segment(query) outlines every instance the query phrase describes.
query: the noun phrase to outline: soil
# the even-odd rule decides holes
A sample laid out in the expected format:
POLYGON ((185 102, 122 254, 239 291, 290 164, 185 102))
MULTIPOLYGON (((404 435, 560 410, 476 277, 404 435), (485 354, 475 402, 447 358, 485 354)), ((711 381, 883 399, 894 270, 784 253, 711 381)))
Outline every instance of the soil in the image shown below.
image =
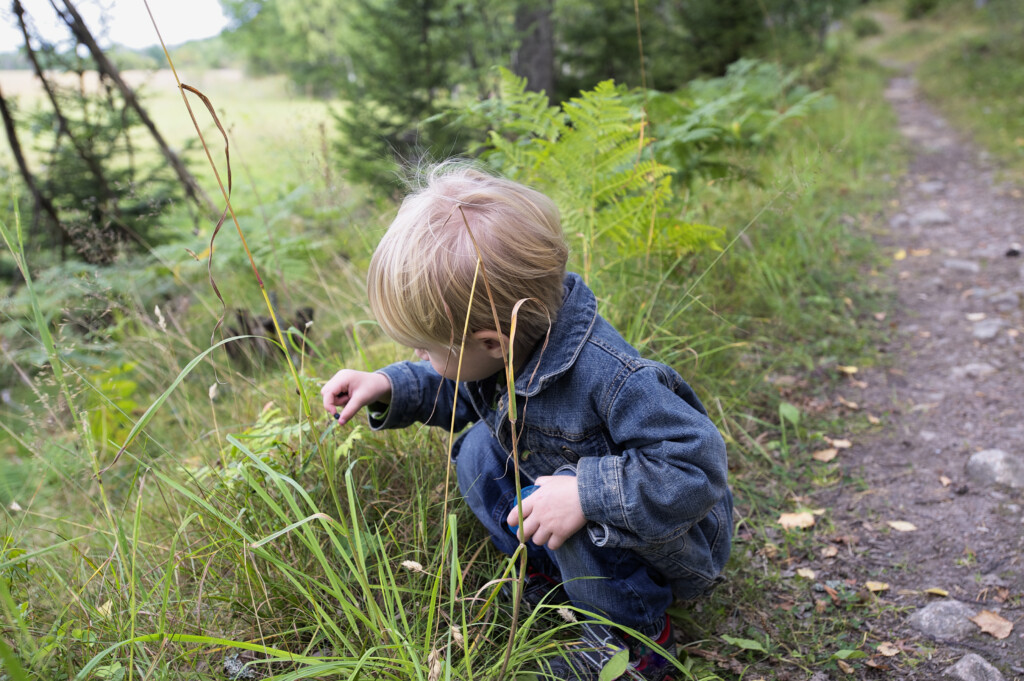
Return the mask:
POLYGON ((849 678, 935 679, 967 653, 980 655, 1009 679, 1024 679, 1024 489, 977 481, 966 473, 966 462, 976 451, 996 449, 1024 458, 1024 425, 1021 396, 1024 361, 1024 260, 1019 253, 1024 238, 1024 192, 1001 183, 993 162, 951 127, 919 96, 912 77, 895 77, 886 94, 899 116, 901 131, 911 148, 912 161, 888 216, 889 229, 879 239, 882 250, 893 257, 893 266, 878 276, 889 278, 899 300, 894 312, 874 322, 891 325, 880 368, 858 370, 839 391, 862 418, 865 412, 881 419, 875 433, 860 436, 838 455, 848 479, 861 482, 816 495, 810 503, 827 508, 839 554, 819 561, 819 579, 887 582, 889 589, 879 592, 882 616, 869 625, 866 650, 887 642, 849 678), (1008 636, 999 639, 972 623, 963 634, 945 637, 925 634, 908 623, 909 616, 932 603, 950 599, 965 603, 975 614, 988 609, 1014 625, 1008 636), (898 532, 889 521, 911 523, 916 529, 898 532))

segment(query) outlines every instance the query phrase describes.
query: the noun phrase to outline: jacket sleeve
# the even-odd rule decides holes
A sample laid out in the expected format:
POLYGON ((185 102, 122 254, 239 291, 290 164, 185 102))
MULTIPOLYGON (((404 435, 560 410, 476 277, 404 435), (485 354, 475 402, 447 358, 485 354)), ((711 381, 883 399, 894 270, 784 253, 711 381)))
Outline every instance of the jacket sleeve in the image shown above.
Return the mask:
MULTIPOLYGON (((372 404, 369 414, 370 427, 374 430, 401 428, 419 422, 448 429, 452 425, 453 403, 456 392, 456 382, 442 377, 432 369, 429 362, 411 362, 405 361, 390 365, 378 371, 388 377, 392 386, 391 403, 382 411, 375 411, 372 404)), ((455 432, 460 431, 470 422, 479 418, 470 404, 468 393, 463 387, 458 389, 459 395, 458 402, 455 406, 455 432)))
POLYGON ((599 544, 624 546, 637 543, 663 543, 680 536, 708 514, 714 505, 729 493, 727 485, 727 460, 724 441, 691 388, 675 372, 664 365, 640 360, 626 364, 600 399, 600 410, 611 438, 620 450, 621 454, 581 458, 576 468, 583 512, 588 521, 591 537, 599 544))

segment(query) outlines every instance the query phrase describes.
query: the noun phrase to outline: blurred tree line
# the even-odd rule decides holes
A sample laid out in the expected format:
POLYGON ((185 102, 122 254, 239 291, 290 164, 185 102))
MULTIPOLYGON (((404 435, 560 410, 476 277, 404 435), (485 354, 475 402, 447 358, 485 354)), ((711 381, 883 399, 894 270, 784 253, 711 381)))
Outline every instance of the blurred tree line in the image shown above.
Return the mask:
POLYGON ((347 105, 337 116, 344 146, 339 153, 351 179, 395 187, 394 158, 408 162, 460 152, 477 141, 478 131, 457 127, 445 113, 462 104, 489 96, 496 87, 495 65, 507 67, 526 80, 528 89, 546 92, 552 103, 560 103, 608 78, 629 86, 671 91, 700 75, 719 76, 741 56, 768 56, 784 62, 803 62, 823 47, 828 27, 863 0, 521 0, 512 3, 497 0, 220 0, 235 25, 224 38, 244 56, 255 73, 284 73, 312 94, 341 97, 347 105))

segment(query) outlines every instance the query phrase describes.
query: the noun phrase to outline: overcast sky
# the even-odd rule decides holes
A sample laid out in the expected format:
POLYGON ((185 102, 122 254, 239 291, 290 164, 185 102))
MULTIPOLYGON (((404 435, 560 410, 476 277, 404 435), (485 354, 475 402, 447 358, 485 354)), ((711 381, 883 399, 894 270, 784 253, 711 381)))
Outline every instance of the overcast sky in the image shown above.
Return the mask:
MULTIPOLYGON (((75 5, 98 40, 104 47, 113 42, 136 48, 148 47, 159 42, 143 0, 76 0, 75 5)), ((167 45, 175 45, 192 40, 218 35, 227 22, 218 0, 149 0, 149 6, 167 45)), ((42 34, 52 40, 68 37, 67 31, 62 29, 48 0, 21 0, 27 16, 42 34)), ((10 52, 21 46, 22 40, 9 0, 0 0, 0 52, 10 52)), ((56 0, 56 5, 61 6, 60 0, 56 0)))

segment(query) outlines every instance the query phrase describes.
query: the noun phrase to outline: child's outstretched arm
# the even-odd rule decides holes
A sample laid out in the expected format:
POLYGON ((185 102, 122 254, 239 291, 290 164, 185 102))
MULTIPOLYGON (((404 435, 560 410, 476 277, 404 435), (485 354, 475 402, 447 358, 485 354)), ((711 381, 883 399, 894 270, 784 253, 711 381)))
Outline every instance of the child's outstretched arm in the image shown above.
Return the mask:
POLYGON ((382 373, 371 373, 346 369, 341 369, 321 389, 324 407, 328 412, 336 417, 342 426, 346 423, 364 406, 378 402, 389 403, 391 399, 392 385, 388 377, 382 373), (340 413, 337 407, 341 407, 340 413))

